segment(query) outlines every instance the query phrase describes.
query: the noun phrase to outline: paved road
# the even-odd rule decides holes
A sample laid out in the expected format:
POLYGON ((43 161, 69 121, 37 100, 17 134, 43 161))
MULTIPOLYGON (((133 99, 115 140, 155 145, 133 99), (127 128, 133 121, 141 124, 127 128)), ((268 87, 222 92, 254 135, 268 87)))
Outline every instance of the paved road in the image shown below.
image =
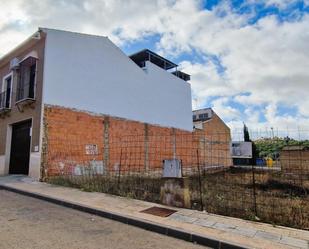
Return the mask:
POLYGON ((95 248, 114 249, 119 249, 123 248, 128 249, 153 249, 157 248, 171 249, 175 248, 179 249, 186 248, 191 249, 206 248, 200 246, 151 232, 107 219, 95 216, 53 204, 32 198, 16 194, 8 191, 0 190, 0 248, 7 249, 15 248, 34 249, 62 248, 77 249, 91 249, 95 248))

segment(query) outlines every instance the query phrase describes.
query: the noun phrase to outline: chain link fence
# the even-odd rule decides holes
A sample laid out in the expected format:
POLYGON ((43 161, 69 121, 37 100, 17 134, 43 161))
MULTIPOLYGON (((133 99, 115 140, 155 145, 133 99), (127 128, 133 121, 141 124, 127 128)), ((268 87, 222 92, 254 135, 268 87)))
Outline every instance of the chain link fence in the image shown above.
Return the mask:
MULTIPOLYGON (((94 191, 108 193, 162 204, 162 189, 165 185, 167 180, 171 181, 174 178, 164 178, 166 172, 171 173, 166 162, 176 162, 172 172, 181 175, 181 179, 185 179, 186 186, 178 185, 168 190, 177 200, 177 188, 187 188, 190 202, 188 208, 203 210, 212 213, 305 229, 309 229, 309 149, 304 145, 295 145, 290 149, 283 149, 290 143, 277 145, 275 153, 267 155, 272 163, 255 165, 259 157, 258 150, 255 160, 247 160, 244 165, 234 165, 231 153, 231 143, 229 134, 217 133, 204 135, 200 134, 178 134, 174 136, 162 134, 147 134, 146 139, 144 134, 120 135, 98 138, 105 142, 93 144, 87 141, 87 137, 78 139, 73 135, 69 133, 63 136, 46 140, 45 145, 42 169, 46 181, 56 184, 79 188, 86 191, 94 191), (174 168, 177 163, 181 166, 178 171, 174 168)), ((272 143, 277 143, 275 138, 272 143)))

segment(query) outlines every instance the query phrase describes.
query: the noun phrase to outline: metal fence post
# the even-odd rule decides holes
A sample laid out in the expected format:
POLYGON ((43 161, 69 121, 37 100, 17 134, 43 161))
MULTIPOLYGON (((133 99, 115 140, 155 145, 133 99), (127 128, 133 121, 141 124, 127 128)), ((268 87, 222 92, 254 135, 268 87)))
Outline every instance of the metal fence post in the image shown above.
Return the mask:
POLYGON ((255 166, 251 165, 252 173, 252 178, 253 194, 253 207, 255 215, 256 216, 258 215, 257 212, 256 194, 256 189, 255 174, 254 167, 255 166))
POLYGON ((202 192, 202 184, 201 175, 199 161, 199 153, 197 148, 197 161, 198 171, 198 175, 199 187, 200 197, 201 211, 205 210, 204 209, 203 201, 202 192))

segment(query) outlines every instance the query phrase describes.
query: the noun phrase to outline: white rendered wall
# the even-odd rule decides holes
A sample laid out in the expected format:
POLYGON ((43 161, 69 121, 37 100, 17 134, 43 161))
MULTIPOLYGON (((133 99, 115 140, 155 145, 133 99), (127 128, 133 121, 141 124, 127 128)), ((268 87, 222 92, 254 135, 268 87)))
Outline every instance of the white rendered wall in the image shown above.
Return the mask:
POLYGON ((5 175, 9 173, 10 156, 11 148, 12 129, 12 127, 10 124, 7 129, 6 142, 5 155, 0 156, 0 175, 5 175))
POLYGON ((6 160, 5 155, 0 155, 0 176, 3 175, 8 174, 8 172, 6 171, 5 162, 5 158, 6 160))
POLYGON ((107 38, 47 29, 43 29, 47 34, 45 50, 44 77, 44 86, 43 99, 45 104, 52 104, 100 113, 163 126, 178 128, 191 131, 193 127, 192 120, 191 91, 190 84, 180 79, 151 63, 147 63, 147 73, 140 68, 107 38))
POLYGON ((41 179, 40 178, 40 174, 41 160, 41 153, 39 152, 31 152, 30 155, 29 170, 28 175, 33 178, 37 180, 41 179))

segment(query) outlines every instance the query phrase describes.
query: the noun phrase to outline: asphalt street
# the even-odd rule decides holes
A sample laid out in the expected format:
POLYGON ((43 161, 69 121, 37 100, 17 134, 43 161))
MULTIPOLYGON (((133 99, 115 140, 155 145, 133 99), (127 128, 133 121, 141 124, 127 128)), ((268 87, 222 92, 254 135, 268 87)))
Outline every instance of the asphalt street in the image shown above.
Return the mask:
POLYGON ((170 249, 191 249, 206 248, 201 246, 148 231, 111 220, 81 212, 33 198, 17 194, 0 189, 0 249, 22 248, 27 249, 47 249, 51 248, 86 249, 103 248, 110 249, 151 249, 159 248, 170 249))

